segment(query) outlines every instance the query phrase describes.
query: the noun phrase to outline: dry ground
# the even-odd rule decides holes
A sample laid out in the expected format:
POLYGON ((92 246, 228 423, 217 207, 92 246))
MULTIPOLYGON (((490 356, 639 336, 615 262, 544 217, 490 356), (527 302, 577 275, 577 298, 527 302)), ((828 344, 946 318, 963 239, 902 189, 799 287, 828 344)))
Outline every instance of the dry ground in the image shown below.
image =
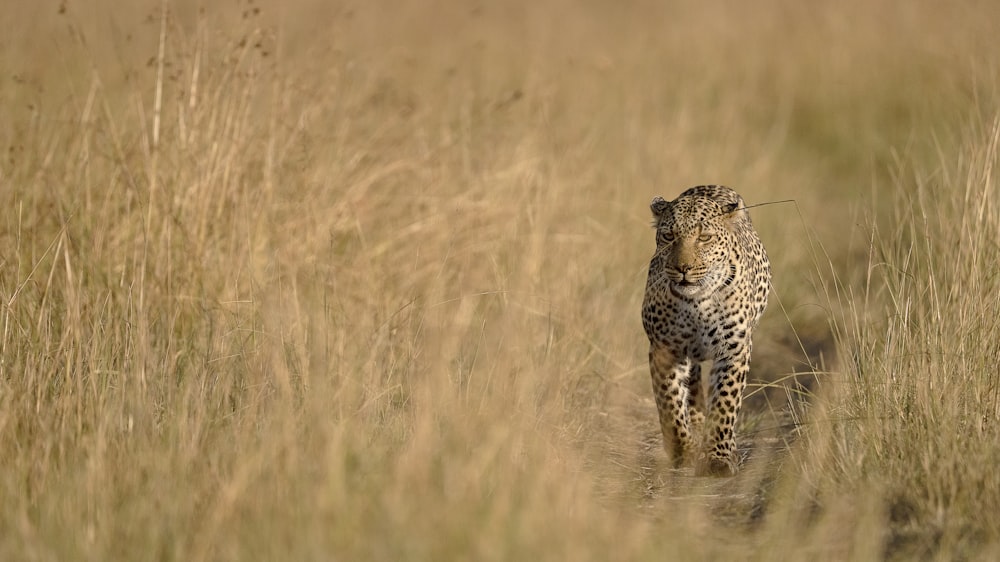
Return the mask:
POLYGON ((1000 298, 997 158, 1000 9, 988 2, 700 2, 607 1, 125 2, 7 2, 0 10, 0 457, 0 559, 335 560, 994 559, 1000 555, 1000 430, 1000 298), (775 268, 772 303, 757 333, 750 395, 738 436, 748 462, 735 479, 698 478, 665 468, 648 381, 639 309, 653 239, 647 203, 700 183, 726 183, 752 204, 791 200, 751 211, 775 268))

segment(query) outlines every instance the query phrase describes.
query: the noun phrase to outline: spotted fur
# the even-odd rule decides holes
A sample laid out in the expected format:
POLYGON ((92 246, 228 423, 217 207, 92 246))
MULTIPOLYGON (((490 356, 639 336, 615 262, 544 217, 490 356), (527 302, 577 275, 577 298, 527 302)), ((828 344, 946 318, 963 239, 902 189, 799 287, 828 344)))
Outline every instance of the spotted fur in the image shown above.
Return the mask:
POLYGON ((651 260, 642 311, 643 324, 650 343, 649 359, 651 379, 666 451, 677 466, 694 462, 701 468, 715 474, 736 474, 739 464, 734 435, 736 419, 740 409, 750 363, 751 335, 766 307, 771 273, 765 249, 754 229, 742 198, 732 189, 722 186, 699 186, 688 189, 672 202, 656 196, 651 204, 656 232, 656 250, 651 260), (702 361, 712 361, 707 408, 701 380, 702 361), (695 459, 696 444, 703 441, 710 447, 706 458, 695 459))

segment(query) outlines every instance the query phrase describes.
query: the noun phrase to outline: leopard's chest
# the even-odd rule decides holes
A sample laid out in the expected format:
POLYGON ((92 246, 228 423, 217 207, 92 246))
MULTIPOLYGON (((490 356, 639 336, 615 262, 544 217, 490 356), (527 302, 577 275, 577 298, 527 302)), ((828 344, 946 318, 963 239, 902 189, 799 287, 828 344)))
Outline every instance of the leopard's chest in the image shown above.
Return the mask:
POLYGON ((746 336, 747 330, 747 317, 733 291, 737 287, 726 287, 725 290, 697 300, 679 298, 667 292, 647 296, 643 315, 644 325, 650 340, 669 347, 676 355, 702 361, 723 355, 733 339, 746 336))

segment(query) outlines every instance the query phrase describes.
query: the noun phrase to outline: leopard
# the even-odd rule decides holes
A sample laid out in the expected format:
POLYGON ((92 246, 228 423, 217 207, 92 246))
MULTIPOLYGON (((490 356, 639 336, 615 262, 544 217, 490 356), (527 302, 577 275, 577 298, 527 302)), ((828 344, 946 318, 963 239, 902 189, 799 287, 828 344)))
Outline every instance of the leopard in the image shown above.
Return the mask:
POLYGON ((752 335, 766 309, 771 282, 771 268, 765 248, 752 223, 743 198, 732 189, 721 185, 702 185, 687 189, 671 202, 657 195, 650 204, 656 236, 656 249, 650 261, 642 309, 643 326, 649 341, 649 368, 664 448, 675 467, 693 466, 697 474, 736 476, 742 461, 736 447, 735 428, 750 370, 752 335), (707 398, 702 384, 702 363, 711 364, 707 398))

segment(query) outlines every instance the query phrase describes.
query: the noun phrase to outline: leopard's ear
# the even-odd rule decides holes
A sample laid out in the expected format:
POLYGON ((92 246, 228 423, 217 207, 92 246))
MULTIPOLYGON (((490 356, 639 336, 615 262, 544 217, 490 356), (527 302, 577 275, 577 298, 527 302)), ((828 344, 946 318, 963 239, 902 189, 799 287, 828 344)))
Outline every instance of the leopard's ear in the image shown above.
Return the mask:
POLYGON ((666 211, 670 208, 671 203, 659 196, 655 196, 650 205, 654 220, 661 218, 666 211))
POLYGON ((723 213, 727 220, 734 221, 746 218, 748 218, 748 212, 746 209, 745 203, 741 197, 737 196, 735 202, 728 202, 722 205, 721 205, 723 213))

